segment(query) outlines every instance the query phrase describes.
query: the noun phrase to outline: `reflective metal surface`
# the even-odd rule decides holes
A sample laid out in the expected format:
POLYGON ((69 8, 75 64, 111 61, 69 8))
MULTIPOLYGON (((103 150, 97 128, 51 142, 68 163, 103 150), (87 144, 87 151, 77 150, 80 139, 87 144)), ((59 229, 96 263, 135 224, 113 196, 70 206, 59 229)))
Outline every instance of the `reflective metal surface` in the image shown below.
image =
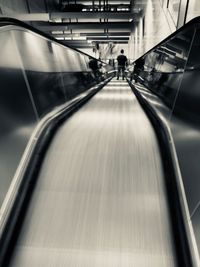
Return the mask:
POLYGON ((144 69, 140 71, 139 75, 138 82, 135 86, 157 112, 158 115, 164 118, 171 130, 181 173, 188 204, 190 215, 192 221, 200 252, 200 240, 199 236, 200 228, 200 211, 200 181, 199 177, 200 169, 200 107, 200 93, 199 89, 200 83, 199 73, 200 59, 199 53, 200 45, 200 36, 199 21, 197 18, 192 25, 191 23, 178 33, 171 38, 148 53, 143 57, 144 63, 144 69))
POLYGON ((163 172, 158 145, 154 131, 150 123, 126 82, 113 80, 89 102, 62 125, 58 130, 49 148, 43 163, 33 195, 10 265, 15 267, 31 266, 82 266, 93 267, 128 266, 153 267, 177 266, 172 237, 165 190, 163 172))
POLYGON ((161 98, 164 103, 169 109, 166 118, 169 119, 172 110, 174 106, 174 103, 176 100, 177 93, 181 84, 188 57, 193 36, 194 32, 194 27, 190 27, 189 29, 184 30, 169 40, 158 47, 154 50, 143 57, 143 67, 138 71, 140 78, 139 80, 150 90, 154 93, 161 98))
POLYGON ((200 29, 197 28, 193 41, 185 70, 171 119, 171 126, 174 137, 178 157, 184 181, 185 188, 188 200, 190 211, 199 248, 200 251, 200 203, 200 163, 200 104, 200 93, 199 89, 200 85, 200 68, 199 70, 200 62, 199 50, 200 48, 200 29))
MULTIPOLYGON (((20 161, 26 146, 33 130, 40 118, 57 106, 85 91, 98 83, 92 76, 91 71, 88 66, 89 56, 80 53, 37 34, 21 27, 8 25, 0 27, 0 116, 1 120, 0 135, 0 208, 1 206, 20 161)), ((105 64, 105 68, 110 69, 105 64)))
POLYGON ((1 53, 0 60, 0 119, 1 123, 0 128, 0 207, 5 197, 5 196, 15 172, 32 131, 36 123, 36 115, 34 112, 30 97, 26 85, 20 63, 20 58, 17 53, 16 45, 13 38, 12 34, 7 32, 0 32, 0 49, 1 53))
POLYGON ((79 93, 91 88, 91 86, 95 84, 95 80, 91 76, 90 70, 86 63, 85 56, 73 50, 48 40, 30 32, 23 30, 15 30, 14 34, 18 48, 23 64, 29 85, 40 117, 41 117, 48 112, 54 107, 75 96, 79 93), (83 74, 87 72, 87 76, 83 74))
POLYGON ((198 208, 193 216, 192 220, 193 222, 194 230, 196 238, 198 244, 200 244, 200 226, 199 228, 200 222, 200 209, 198 208))

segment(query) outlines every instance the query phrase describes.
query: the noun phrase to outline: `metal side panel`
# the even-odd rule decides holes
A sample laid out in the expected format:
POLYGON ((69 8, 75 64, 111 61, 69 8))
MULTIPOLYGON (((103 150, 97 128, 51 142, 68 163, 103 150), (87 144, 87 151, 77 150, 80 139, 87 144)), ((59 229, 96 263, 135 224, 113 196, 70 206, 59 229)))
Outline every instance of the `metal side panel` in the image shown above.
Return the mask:
POLYGON ((41 169, 36 187, 23 224, 19 238, 12 256, 10 266, 17 267, 60 266, 79 267, 129 267, 172 267, 177 266, 175 251, 172 238, 161 159, 157 141, 153 128, 126 82, 113 80, 87 104, 65 122, 58 130, 48 150, 41 169))

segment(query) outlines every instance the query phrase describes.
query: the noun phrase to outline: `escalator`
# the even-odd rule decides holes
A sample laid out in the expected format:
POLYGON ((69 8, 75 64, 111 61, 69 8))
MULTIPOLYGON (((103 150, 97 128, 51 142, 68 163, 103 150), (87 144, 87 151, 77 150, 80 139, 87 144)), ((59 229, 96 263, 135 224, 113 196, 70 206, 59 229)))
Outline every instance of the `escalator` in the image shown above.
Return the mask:
POLYGON ((191 136, 199 132, 198 125, 199 98, 197 92, 199 72, 197 56, 197 48, 200 44, 199 19, 194 20, 138 59, 143 64, 134 72, 128 73, 125 81, 117 80, 112 66, 93 58, 102 69, 97 78, 89 67, 90 56, 65 45, 25 24, 12 19, 0 19, 0 74, 0 111, 1 121, 0 142, 1 176, 0 201, 0 266, 25 267, 47 266, 92 267, 133 267, 199 267, 198 247, 200 240, 198 209, 199 197, 198 174, 199 164, 192 154, 194 147, 199 148, 197 134, 192 144, 191 136), (185 84, 190 84, 194 78, 195 90, 188 93, 185 84), (187 180, 195 177, 194 184, 187 180), (171 57, 172 51, 179 54, 171 57), (188 167, 189 161, 193 168, 188 167), (193 190, 188 185, 192 184, 193 190))
POLYGON ((9 266, 17 267, 34 266, 128 266, 177 266, 176 255, 172 235, 162 164, 157 140, 152 126, 130 88, 127 82, 113 79, 83 107, 61 125, 56 133, 49 147, 41 167, 39 175, 9 266))

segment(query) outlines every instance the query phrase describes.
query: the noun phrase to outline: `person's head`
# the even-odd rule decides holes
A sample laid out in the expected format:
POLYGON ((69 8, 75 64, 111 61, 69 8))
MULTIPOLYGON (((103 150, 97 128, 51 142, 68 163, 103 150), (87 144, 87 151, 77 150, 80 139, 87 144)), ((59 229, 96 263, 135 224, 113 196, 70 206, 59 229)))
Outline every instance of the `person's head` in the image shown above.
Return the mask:
POLYGON ((124 54, 124 50, 122 48, 121 53, 122 54, 124 54))

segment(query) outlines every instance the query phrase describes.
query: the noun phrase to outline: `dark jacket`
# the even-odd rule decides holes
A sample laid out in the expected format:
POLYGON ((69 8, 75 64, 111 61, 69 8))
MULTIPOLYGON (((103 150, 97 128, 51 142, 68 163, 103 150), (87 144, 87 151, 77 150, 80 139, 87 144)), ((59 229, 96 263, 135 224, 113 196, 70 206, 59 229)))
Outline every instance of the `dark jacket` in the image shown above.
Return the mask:
POLYGON ((92 58, 89 62, 89 68, 93 70, 94 71, 98 70, 99 69, 98 62, 97 60, 93 59, 92 58))
POLYGON ((124 68, 127 62, 127 57, 124 55, 120 55, 117 57, 118 65, 119 66, 123 66, 124 68))

